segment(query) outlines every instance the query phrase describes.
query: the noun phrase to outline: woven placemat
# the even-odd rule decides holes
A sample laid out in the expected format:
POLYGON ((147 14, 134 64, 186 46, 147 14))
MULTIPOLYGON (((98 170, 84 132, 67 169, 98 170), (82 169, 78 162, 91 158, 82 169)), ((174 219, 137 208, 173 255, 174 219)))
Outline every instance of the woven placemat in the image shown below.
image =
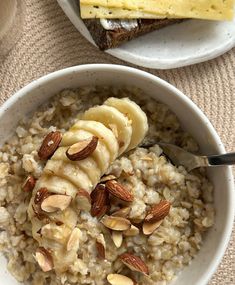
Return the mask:
MULTIPOLYGON (((25 6, 25 20, 22 34, 20 39, 14 48, 6 58, 4 62, 0 63, 0 104, 22 87, 37 78, 56 70, 75 65, 90 63, 107 63, 131 65, 123 62, 98 50, 85 40, 73 26, 60 8, 55 0, 24 0, 25 6)), ((171 83, 190 97, 204 112, 213 124, 220 136, 228 151, 235 149, 235 134, 234 130, 235 114, 235 49, 218 58, 204 63, 188 67, 165 71, 153 70, 141 68, 162 78, 171 83)), ((230 285, 235 284, 235 233, 234 231, 229 246, 221 264, 209 284, 228 284, 230 285)))

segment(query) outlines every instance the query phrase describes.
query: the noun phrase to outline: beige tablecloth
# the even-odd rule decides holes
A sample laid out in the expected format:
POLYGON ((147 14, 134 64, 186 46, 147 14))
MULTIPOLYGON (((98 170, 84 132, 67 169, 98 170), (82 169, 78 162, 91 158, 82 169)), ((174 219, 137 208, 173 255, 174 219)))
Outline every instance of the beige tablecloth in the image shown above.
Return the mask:
MULTIPOLYGON (((98 50, 90 44, 83 38, 66 17, 55 0, 23 0, 25 3, 25 21, 23 31, 21 38, 4 62, 0 63, 0 105, 16 91, 34 79, 53 71, 67 67, 87 63, 112 63, 129 65, 98 50)), ((214 60, 204 63, 188 67, 164 71, 144 69, 166 80, 174 85, 186 94, 201 108, 211 121, 222 139, 228 151, 235 150, 235 133, 234 129, 235 119, 235 48, 224 55, 214 60)), ((221 264, 216 273, 209 284, 228 284, 230 285, 235 284, 235 232, 234 232, 226 253, 221 264)))

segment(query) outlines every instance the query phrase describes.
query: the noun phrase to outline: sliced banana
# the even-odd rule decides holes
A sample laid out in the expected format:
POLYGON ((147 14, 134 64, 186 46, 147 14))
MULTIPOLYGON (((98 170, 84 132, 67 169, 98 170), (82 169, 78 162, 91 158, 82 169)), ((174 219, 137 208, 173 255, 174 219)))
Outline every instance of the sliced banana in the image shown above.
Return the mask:
MULTIPOLYGON (((102 174, 106 172, 109 166, 112 161, 111 160, 110 154, 104 142, 100 140, 99 139, 97 146, 95 150, 91 155, 92 158, 97 162, 98 166, 101 171, 102 174)), ((63 137, 62 139, 61 146, 70 146, 80 141, 88 138, 93 135, 93 134, 87 131, 74 129, 76 130, 66 132, 63 137)))
POLYGON ((132 134, 132 130, 131 123, 127 117, 116 109, 112 107, 103 105, 102 106, 98 106, 91 108, 84 113, 83 119, 88 120, 92 120, 97 121, 102 123, 108 128, 112 130, 118 141, 119 146, 119 150, 118 155, 122 154, 129 146, 131 140, 132 134))
POLYGON ((104 104, 115 108, 127 116, 132 123, 132 135, 129 147, 128 146, 127 151, 136 147, 144 138, 148 130, 148 123, 146 114, 143 112, 139 105, 127 98, 122 98, 122 99, 111 97, 104 102, 104 104))
POLYGON ((88 176, 94 185, 95 185, 99 182, 100 178, 102 175, 101 170, 99 169, 97 164, 95 160, 90 156, 85 159, 78 161, 73 161, 69 160, 67 156, 66 157, 66 152, 68 148, 69 147, 59 147, 56 151, 51 159, 54 160, 61 160, 65 162, 74 164, 78 166, 78 168, 81 168, 88 176))
POLYGON ((93 186, 93 185, 87 174, 79 168, 76 164, 68 163, 65 162, 61 160, 54 160, 50 159, 47 163, 44 169, 44 173, 51 175, 55 175, 65 179, 76 185, 77 187, 86 189, 86 190, 90 192, 93 186))
POLYGON ((101 142, 105 143, 110 153, 111 157, 110 163, 114 161, 117 157, 119 148, 117 140, 115 136, 112 131, 103 124, 101 122, 85 120, 80 120, 69 130, 73 132, 74 130, 79 129, 87 131, 98 137, 101 142))
POLYGON ((47 191, 58 194, 65 194, 73 197, 74 198, 76 196, 78 189, 74 184, 68 181, 68 180, 58 176, 53 175, 49 175, 43 174, 40 178, 37 183, 37 189, 44 187, 45 187, 49 190, 47 191))

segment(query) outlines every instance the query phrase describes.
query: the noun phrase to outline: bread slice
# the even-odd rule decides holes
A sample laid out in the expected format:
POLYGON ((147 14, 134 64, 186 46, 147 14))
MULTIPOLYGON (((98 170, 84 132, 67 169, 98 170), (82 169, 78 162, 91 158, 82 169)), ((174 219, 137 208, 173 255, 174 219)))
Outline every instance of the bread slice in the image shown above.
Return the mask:
MULTIPOLYGON (((159 19, 155 20, 149 19, 140 19, 136 20, 138 24, 133 27, 127 29, 121 26, 115 28, 111 30, 104 28, 99 19, 87 19, 83 20, 93 39, 98 47, 102 50, 104 50, 117 47, 123 43, 128 41, 139 36, 164 27, 183 21, 183 19, 159 19)), ((109 21, 115 21, 114 19, 109 21)))

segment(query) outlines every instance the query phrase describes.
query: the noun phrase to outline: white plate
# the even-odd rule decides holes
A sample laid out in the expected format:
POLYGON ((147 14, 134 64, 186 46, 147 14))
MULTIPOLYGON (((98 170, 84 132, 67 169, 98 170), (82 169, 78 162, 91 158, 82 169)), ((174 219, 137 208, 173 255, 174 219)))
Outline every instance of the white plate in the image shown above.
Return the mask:
MULTIPOLYGON (((226 52, 235 46, 235 19, 231 22, 220 22, 196 20, 191 20, 178 24, 173 25, 157 31, 147 34, 122 45, 118 48, 107 50, 106 52, 118 58, 137 65, 150 68, 165 69, 175 68, 202 62, 216 57, 226 52)), ((74 25, 86 39, 95 45, 89 33, 80 17, 78 0, 57 0, 62 9, 74 25)))

